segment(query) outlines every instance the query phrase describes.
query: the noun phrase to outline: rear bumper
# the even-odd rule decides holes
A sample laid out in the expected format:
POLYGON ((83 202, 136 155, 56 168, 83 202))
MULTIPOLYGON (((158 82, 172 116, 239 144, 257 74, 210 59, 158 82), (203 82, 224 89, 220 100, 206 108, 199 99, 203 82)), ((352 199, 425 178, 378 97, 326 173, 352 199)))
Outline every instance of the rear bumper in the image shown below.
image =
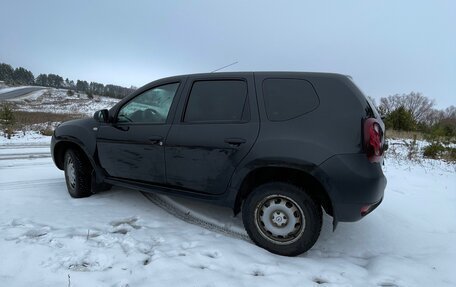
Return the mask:
POLYGON ((333 215, 336 222, 350 222, 359 220, 366 215, 375 209, 382 201, 387 181, 383 173, 380 163, 370 163, 365 154, 345 154, 341 155, 336 155, 330 158, 320 165, 319 170, 320 174, 316 175, 327 191, 332 203, 333 211, 333 215))

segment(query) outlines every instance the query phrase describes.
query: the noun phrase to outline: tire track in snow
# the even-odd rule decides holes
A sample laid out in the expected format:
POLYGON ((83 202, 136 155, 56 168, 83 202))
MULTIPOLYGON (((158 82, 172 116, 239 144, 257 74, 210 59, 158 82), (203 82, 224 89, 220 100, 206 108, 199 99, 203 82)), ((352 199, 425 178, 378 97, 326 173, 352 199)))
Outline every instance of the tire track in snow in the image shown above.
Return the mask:
POLYGON ((35 180, 15 181, 3 183, 0 183, 0 190, 1 190, 22 189, 26 187, 32 186, 45 185, 56 185, 65 184, 64 179, 62 178, 56 178, 54 179, 43 179, 35 180))
POLYGON ((47 158, 51 157, 49 145, 18 145, 13 144, 9 145, 4 145, 0 146, 0 160, 9 160, 24 159, 47 158))
POLYGON ((0 155, 0 160, 7 160, 26 159, 45 158, 49 158, 51 157, 50 153, 46 152, 42 152, 38 153, 34 152, 36 153, 22 153, 10 154, 0 155))
POLYGON ((7 143, 9 144, 0 145, 0 150, 5 149, 19 149, 38 148, 46 148, 50 149, 50 145, 48 143, 42 144, 38 144, 34 143, 30 144, 16 144, 12 143, 12 144, 7 143))
POLYGON ((152 193, 148 193, 142 192, 145 198, 175 217, 184 221, 191 224, 196 225, 208 230, 227 236, 237 239, 243 240, 252 243, 248 235, 234 230, 220 224, 216 224, 208 221, 203 218, 193 215, 190 211, 186 212, 176 206, 171 200, 167 200, 163 197, 152 193))

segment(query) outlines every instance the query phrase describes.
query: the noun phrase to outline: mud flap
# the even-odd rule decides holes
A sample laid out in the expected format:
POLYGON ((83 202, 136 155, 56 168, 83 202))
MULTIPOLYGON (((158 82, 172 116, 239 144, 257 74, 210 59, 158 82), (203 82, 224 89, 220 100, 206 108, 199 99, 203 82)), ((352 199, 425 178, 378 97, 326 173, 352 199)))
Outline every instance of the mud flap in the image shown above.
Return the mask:
POLYGON ((103 180, 99 177, 97 177, 95 170, 93 170, 91 176, 91 192, 94 194, 102 191, 106 191, 110 189, 111 189, 112 185, 106 183, 102 181, 103 180))
POLYGON ((333 218, 333 233, 336 229, 338 224, 338 220, 334 217, 333 218))

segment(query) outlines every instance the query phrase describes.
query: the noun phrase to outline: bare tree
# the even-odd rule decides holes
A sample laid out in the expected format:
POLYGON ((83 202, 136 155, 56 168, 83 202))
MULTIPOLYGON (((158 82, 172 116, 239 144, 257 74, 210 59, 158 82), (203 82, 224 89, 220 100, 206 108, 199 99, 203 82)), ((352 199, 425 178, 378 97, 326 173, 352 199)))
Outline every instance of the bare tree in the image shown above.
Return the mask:
POLYGON ((413 92, 400 95, 398 94, 386 97, 382 97, 380 100, 379 110, 384 114, 388 114, 392 112, 400 107, 403 107, 411 113, 413 117, 416 122, 426 122, 428 117, 433 113, 433 108, 435 104, 433 99, 431 100, 420 93, 413 92))
POLYGON ((439 122, 445 118, 445 112, 441 110, 436 109, 432 109, 427 115, 425 120, 424 121, 427 125, 431 126, 439 122))
POLYGON ((444 113, 446 118, 449 118, 456 119, 456 107, 452 105, 451 106, 445 109, 444 113))

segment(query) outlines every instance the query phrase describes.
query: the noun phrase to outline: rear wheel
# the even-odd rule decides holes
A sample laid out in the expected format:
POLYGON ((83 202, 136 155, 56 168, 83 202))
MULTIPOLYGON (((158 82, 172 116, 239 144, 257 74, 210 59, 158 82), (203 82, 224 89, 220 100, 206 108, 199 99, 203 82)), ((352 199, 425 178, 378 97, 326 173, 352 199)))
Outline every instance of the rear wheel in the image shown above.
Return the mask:
POLYGON ((254 189, 249 195, 244 203, 242 211, 244 225, 251 239, 258 245, 273 253, 288 256, 295 256, 305 252, 311 248, 315 243, 319 236, 322 224, 322 214, 321 207, 314 202, 306 193, 303 189, 292 184, 281 182, 273 182, 264 184, 254 189))
POLYGON ((69 194, 75 198, 89 197, 88 196, 92 195, 91 188, 91 176, 92 168, 90 163, 84 156, 80 151, 70 149, 66 151, 64 159, 64 167, 66 183, 69 194))

